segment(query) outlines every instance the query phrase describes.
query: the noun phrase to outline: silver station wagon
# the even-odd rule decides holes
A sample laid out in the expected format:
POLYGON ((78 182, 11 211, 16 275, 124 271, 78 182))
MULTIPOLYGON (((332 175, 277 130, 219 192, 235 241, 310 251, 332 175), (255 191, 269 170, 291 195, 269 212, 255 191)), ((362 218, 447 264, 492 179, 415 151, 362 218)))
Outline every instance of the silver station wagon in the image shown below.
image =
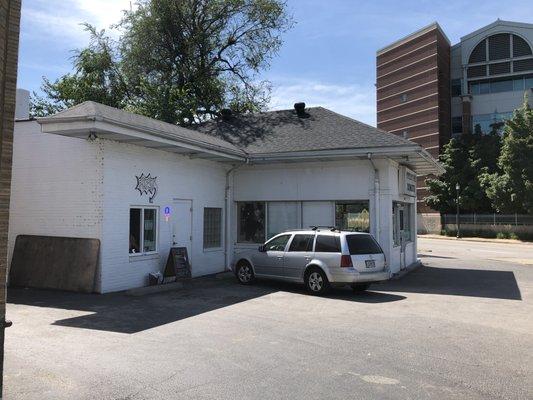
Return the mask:
POLYGON ((325 294, 331 286, 340 286, 349 285, 357 292, 364 291, 374 282, 384 281, 390 279, 390 272, 382 249, 371 234, 346 231, 341 231, 331 227, 322 228, 315 227, 308 230, 286 231, 275 236, 262 245, 256 250, 238 254, 234 269, 237 278, 241 284, 251 284, 255 278, 269 278, 304 283, 308 291, 314 294, 325 294))

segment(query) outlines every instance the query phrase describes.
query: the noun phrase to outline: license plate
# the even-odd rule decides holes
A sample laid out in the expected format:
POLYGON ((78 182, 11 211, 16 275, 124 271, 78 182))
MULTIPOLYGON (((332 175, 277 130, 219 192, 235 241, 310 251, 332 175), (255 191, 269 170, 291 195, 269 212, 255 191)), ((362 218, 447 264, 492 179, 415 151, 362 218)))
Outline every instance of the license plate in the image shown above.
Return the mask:
POLYGON ((375 261, 373 260, 366 260, 365 263, 366 264, 366 268, 375 268, 375 261))

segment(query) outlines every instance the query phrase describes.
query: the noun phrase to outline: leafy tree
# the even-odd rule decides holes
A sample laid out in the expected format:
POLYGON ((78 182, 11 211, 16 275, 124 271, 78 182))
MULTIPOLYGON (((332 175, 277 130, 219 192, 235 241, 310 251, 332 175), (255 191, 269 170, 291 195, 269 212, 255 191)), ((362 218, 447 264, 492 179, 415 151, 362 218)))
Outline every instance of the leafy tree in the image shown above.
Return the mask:
POLYGON ((445 173, 439 177, 425 180, 431 194, 424 199, 429 206, 443 213, 455 212, 457 199, 456 183, 459 183, 460 206, 461 212, 487 212, 492 211, 491 204, 486 194, 481 178, 483 174, 493 173, 497 167, 496 162, 498 158, 500 146, 500 137, 498 133, 498 127, 494 126, 488 136, 478 132, 466 135, 462 135, 452 139, 444 146, 444 150, 439 159, 445 167, 445 173))
POLYGON ((525 96, 523 106, 515 111, 512 118, 505 123, 502 150, 497 163, 501 172, 487 173, 482 176, 482 180, 485 187, 487 195, 492 202, 496 210, 500 212, 519 213, 533 213, 533 110, 529 107, 527 95, 525 96))
POLYGON ((64 76, 53 82, 45 79, 43 85, 44 98, 34 97, 32 110, 34 114, 44 115, 91 99, 172 123, 188 124, 200 121, 217 115, 223 107, 239 112, 263 109, 269 100, 270 83, 259 80, 259 74, 265 69, 282 44, 281 34, 292 26, 292 18, 287 14, 285 0, 139 0, 135 10, 125 12, 123 19, 115 26, 122 34, 116 41, 93 27, 86 26, 91 35, 90 46, 74 53, 75 72, 64 76))

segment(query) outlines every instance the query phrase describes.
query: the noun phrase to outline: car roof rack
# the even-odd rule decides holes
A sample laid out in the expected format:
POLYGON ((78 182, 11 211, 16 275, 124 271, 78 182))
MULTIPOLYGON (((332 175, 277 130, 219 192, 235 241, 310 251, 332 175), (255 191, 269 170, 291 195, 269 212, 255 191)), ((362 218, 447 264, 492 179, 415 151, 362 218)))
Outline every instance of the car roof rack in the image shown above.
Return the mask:
POLYGON ((316 225, 314 226, 310 226, 311 230, 316 231, 320 230, 320 228, 324 228, 329 230, 333 232, 341 230, 334 226, 324 226, 316 225))

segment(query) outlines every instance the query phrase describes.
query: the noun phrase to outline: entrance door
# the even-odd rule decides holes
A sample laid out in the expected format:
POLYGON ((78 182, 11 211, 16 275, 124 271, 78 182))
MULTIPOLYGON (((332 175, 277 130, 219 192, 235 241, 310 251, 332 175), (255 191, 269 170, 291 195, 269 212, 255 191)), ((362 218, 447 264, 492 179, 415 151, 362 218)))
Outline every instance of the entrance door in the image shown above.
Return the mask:
POLYGON ((189 258, 189 262, 192 266, 191 258, 192 254, 192 200, 174 200, 173 221, 173 240, 172 247, 186 247, 189 258))

